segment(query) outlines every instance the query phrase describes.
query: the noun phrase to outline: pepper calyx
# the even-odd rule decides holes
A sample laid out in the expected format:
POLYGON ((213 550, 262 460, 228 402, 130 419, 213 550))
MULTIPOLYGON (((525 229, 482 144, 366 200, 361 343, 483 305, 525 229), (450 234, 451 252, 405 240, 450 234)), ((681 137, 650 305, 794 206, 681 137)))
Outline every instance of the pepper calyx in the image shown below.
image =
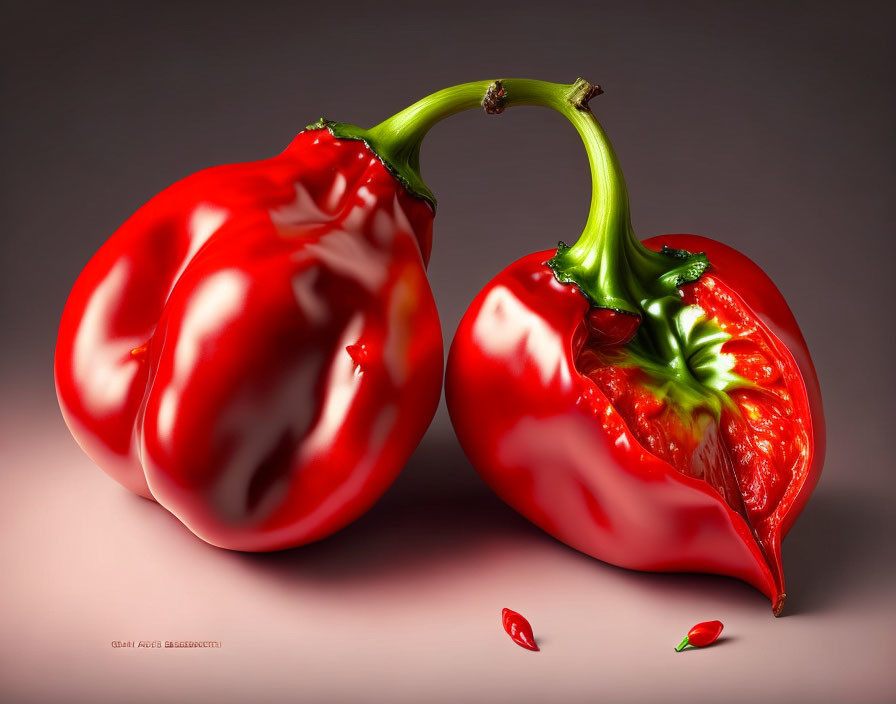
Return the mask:
POLYGON ((680 261, 680 265, 668 271, 663 278, 671 282, 676 287, 697 281, 709 267, 709 262, 704 252, 692 253, 685 250, 671 248, 664 245, 660 253, 673 259, 680 261))
POLYGON ((335 138, 362 141, 391 174, 405 189, 413 195, 427 201, 435 212, 437 204, 435 196, 423 181, 418 168, 410 164, 405 156, 390 147, 369 130, 345 123, 340 123, 321 117, 318 121, 307 126, 305 130, 327 129, 335 138))
POLYGON ((667 248, 660 252, 655 252, 644 247, 630 234, 622 242, 597 237, 592 247, 585 249, 578 246, 582 241, 571 247, 560 241, 555 255, 547 263, 560 283, 574 284, 593 306, 621 311, 643 317, 645 301, 670 296, 678 296, 677 287, 696 281, 706 272, 710 265, 705 253, 695 253, 667 248))

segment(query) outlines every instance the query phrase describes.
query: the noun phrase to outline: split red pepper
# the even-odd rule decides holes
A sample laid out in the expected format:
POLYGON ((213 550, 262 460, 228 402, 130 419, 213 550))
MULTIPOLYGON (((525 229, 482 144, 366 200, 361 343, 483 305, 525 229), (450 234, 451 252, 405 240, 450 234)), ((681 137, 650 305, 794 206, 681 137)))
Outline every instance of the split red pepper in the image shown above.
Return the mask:
POLYGON ((573 86, 506 81, 491 91, 498 107, 534 103, 558 110, 570 120, 584 141, 592 172, 593 196, 586 228, 576 244, 538 252, 516 261, 487 284, 467 310, 453 341, 446 370, 446 399, 456 433, 473 466, 509 505, 564 543, 615 565, 641 570, 710 572, 736 576, 768 595, 778 615, 786 599, 780 545, 818 480, 824 453, 824 425, 819 387, 807 347, 789 308, 771 280, 747 256, 711 239, 690 235, 666 235, 638 242, 630 223, 628 198, 617 157, 586 102, 597 91, 583 80, 573 86))
POLYGON ((299 134, 283 153, 267 160, 209 168, 172 185, 139 209, 100 249, 76 280, 62 317, 55 355, 55 379, 62 413, 77 441, 96 463, 129 490, 162 504, 204 541, 227 548, 257 552, 295 546, 324 537, 364 513, 393 481, 429 424, 440 398, 443 352, 441 329, 424 269, 430 257, 434 201, 411 163, 428 124, 406 110, 369 131, 323 121, 299 134))

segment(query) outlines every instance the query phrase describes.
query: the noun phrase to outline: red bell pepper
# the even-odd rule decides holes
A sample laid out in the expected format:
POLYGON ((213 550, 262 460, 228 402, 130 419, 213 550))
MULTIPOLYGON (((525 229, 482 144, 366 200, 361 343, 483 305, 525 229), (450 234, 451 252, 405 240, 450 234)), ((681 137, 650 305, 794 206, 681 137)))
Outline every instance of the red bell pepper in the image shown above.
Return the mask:
POLYGON ((456 433, 474 468, 509 505, 561 541, 611 564, 640 570, 712 572, 734 576, 755 586, 770 598, 776 615, 786 599, 780 545, 818 480, 824 453, 824 425, 819 387, 806 344, 783 297, 761 269, 741 253, 710 239, 689 235, 666 235, 639 242, 630 226, 629 203, 619 163, 604 132, 586 105, 594 91, 581 81, 570 88, 551 85, 502 86, 500 105, 539 104, 559 110, 576 126, 588 152, 593 182, 592 204, 584 232, 574 246, 542 251, 517 260, 487 284, 469 307, 453 339, 446 371, 446 401, 456 433))
POLYGON ((89 457, 126 488, 163 505, 204 541, 227 548, 257 552, 295 546, 327 536, 365 512, 392 482, 425 431, 437 407, 441 389, 443 350, 440 326, 425 271, 430 256, 434 200, 409 162, 430 124, 405 111, 370 131, 323 121, 300 133, 282 154, 262 161, 209 168, 177 182, 144 205, 103 245, 77 278, 62 315, 54 361, 58 400, 69 428, 89 457))

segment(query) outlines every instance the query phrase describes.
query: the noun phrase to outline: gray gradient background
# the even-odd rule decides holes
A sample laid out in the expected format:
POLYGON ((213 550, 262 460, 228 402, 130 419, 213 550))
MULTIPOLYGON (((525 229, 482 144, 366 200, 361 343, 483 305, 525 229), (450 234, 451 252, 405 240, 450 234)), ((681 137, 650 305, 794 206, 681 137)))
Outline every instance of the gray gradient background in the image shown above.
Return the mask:
MULTIPOLYGON (((892 701, 896 693, 893 436, 894 88, 892 3, 443 3, 423 8, 398 3, 164 4, 153 7, 25 2, 3 4, 2 83, 0 434, 0 701, 247 701, 426 701, 892 701), (570 82, 579 74, 602 84, 607 92, 593 103, 626 168, 636 230, 643 236, 690 231, 723 240, 758 261, 781 288, 802 327, 821 378, 829 433, 827 463, 819 487, 784 546, 790 615, 774 621, 763 597, 745 585, 719 577, 640 575, 606 566, 559 545, 504 507, 480 482, 455 442, 444 406, 399 481, 370 513, 340 534, 309 548, 268 556, 239 556, 206 547, 154 506, 126 495, 91 465, 68 435, 56 408, 51 369, 55 330, 68 290, 84 263, 123 220, 158 190, 201 167, 274 155, 310 120, 326 117, 369 126, 440 86, 507 75, 570 82), (510 645, 497 620, 504 605, 528 614, 545 649, 534 656, 510 645), (711 649, 676 656, 670 648, 693 622, 722 617, 728 638, 711 649), (112 651, 110 639, 222 639, 219 651, 112 651)), ((577 237, 587 211, 588 169, 576 134, 560 117, 543 109, 515 108, 496 118, 468 112, 436 127, 423 148, 424 177, 440 200, 430 274, 447 344, 468 302, 496 272, 521 255, 577 237)))

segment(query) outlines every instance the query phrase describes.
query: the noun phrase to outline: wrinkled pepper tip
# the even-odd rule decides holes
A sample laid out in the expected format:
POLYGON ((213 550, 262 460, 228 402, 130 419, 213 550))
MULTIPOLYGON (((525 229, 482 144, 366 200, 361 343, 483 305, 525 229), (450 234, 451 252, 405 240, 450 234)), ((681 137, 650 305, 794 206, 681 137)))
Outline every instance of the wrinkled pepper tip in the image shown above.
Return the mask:
POLYGON ((778 597, 773 606, 773 612, 775 617, 779 617, 783 611, 787 596, 787 593, 781 593, 778 597))

